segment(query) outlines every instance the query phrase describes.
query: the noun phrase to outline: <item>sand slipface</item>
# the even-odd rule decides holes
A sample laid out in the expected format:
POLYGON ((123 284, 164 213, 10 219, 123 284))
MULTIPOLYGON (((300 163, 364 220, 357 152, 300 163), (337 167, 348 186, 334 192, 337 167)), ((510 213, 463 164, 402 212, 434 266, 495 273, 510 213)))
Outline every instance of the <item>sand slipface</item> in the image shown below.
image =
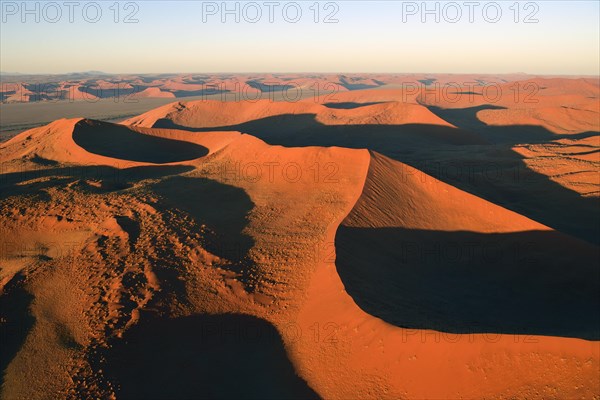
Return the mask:
MULTIPOLYGON (((378 98, 384 90, 340 93, 341 107, 311 102, 277 103, 175 102, 115 125, 87 119, 60 120, 23 133, 0 145, 2 167, 0 201, 3 246, 0 265, 2 337, 11 337, 2 351, 2 396, 8 398, 88 398, 191 397, 240 398, 595 398, 599 394, 598 293, 597 245, 575 238, 484 198, 451 185, 404 162, 358 146, 369 135, 374 146, 415 151, 426 144, 439 154, 486 148, 492 139, 463 124, 465 118, 448 121, 436 106, 378 98), (319 136, 293 136, 298 132, 323 134, 328 142, 318 146, 319 136), (299 147, 281 146, 294 139, 299 147)), ((346 80, 345 85, 376 83, 346 80)), ((168 84, 178 90, 181 81, 168 84)))

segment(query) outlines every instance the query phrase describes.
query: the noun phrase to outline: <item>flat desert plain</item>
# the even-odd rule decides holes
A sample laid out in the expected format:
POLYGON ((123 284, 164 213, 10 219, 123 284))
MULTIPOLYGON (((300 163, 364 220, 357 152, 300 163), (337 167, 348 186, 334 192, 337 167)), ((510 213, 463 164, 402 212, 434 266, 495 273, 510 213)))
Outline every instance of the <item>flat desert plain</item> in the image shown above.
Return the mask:
POLYGON ((62 77, 49 89, 18 81, 2 91, 2 117, 7 140, 0 143, 0 346, 1 396, 6 399, 182 399, 201 398, 304 399, 598 399, 600 395, 600 212, 600 87, 598 77, 544 77, 517 75, 270 75, 206 75, 62 77), (40 107, 70 118, 33 119, 13 114, 14 107, 40 107), (123 81, 135 106, 123 106, 118 88, 123 81), (93 104, 113 104, 100 112, 93 104))

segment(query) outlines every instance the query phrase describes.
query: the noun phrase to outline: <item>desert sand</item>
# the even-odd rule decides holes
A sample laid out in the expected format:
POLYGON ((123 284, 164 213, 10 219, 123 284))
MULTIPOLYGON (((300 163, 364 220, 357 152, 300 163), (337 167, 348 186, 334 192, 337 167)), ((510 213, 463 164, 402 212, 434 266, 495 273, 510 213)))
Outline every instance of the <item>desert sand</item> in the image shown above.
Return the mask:
MULTIPOLYGON (((337 76, 344 89, 332 100, 225 102, 212 100, 176 101, 115 124, 86 118, 63 119, 23 132, 0 145, 0 227, 0 283, 2 398, 153 398, 496 399, 597 398, 600 394, 600 346, 598 245, 599 87, 593 80, 540 79, 537 104, 501 99, 493 107, 482 99, 454 103, 394 87, 374 89, 380 79, 337 76), (449 166, 477 165, 468 176, 447 172, 449 166)), ((179 77, 146 92, 150 96, 183 89, 185 82, 179 77)))

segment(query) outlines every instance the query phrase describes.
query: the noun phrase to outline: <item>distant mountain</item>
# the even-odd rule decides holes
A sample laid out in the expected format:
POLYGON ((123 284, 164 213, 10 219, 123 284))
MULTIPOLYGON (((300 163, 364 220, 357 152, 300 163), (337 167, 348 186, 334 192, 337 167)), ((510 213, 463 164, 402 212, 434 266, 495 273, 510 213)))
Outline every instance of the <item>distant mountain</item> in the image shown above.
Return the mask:
POLYGON ((74 72, 70 72, 64 75, 87 75, 91 76, 104 75, 111 75, 111 74, 100 71, 90 70, 92 71, 84 71, 74 72))

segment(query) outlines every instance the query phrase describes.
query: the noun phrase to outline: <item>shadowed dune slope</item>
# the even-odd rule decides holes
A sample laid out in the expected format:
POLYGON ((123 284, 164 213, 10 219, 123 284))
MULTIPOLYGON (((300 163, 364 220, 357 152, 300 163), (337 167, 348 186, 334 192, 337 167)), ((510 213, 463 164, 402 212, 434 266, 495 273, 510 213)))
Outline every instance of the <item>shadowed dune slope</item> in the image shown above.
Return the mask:
POLYGON ((316 399, 320 398, 296 375, 288 359, 280 336, 276 329, 266 321, 252 316, 239 314, 222 314, 218 315, 197 315, 172 319, 155 317, 147 319, 130 330, 125 337, 106 353, 109 363, 107 375, 114 379, 115 384, 123 387, 118 393, 119 399, 211 399, 316 399))
POLYGON ((124 126, 112 124, 95 122, 90 120, 82 120, 76 124, 73 133, 73 139, 77 145, 92 153, 114 158, 131 161, 158 163, 158 164, 191 160, 208 155, 208 149, 193 143, 142 134, 124 126))

